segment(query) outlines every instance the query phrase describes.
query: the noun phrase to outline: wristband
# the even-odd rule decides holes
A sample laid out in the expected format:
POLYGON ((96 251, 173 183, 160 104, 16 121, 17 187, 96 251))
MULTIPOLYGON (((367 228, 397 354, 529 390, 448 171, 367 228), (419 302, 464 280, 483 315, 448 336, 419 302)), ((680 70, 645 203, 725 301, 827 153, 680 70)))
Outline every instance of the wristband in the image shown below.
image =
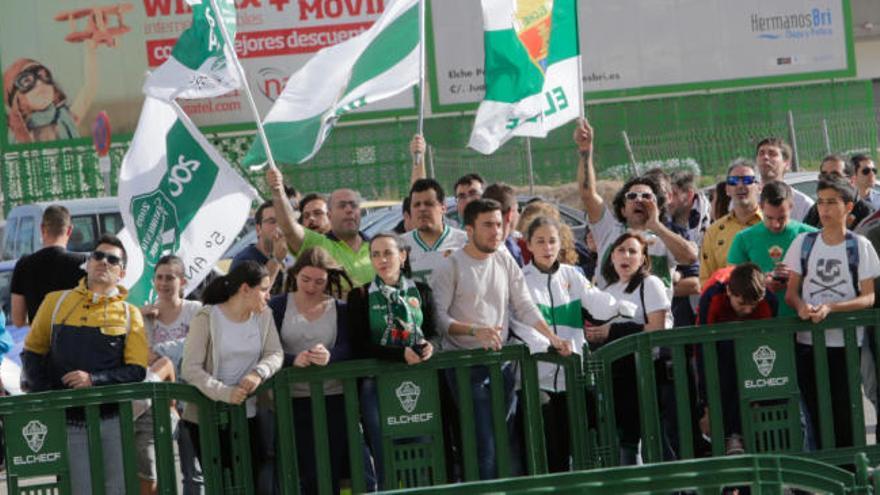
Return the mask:
POLYGON ((476 335, 476 328, 475 326, 471 326, 469 329, 469 335, 473 337, 476 335))

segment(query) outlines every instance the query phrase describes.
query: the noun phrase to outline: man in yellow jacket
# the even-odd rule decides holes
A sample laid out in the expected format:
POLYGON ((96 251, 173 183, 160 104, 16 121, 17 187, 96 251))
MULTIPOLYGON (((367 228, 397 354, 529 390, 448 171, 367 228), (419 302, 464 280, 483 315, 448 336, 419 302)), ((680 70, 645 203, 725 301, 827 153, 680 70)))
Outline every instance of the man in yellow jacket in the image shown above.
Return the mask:
MULTIPOLYGON (((142 318, 138 309, 125 301, 128 292, 117 284, 124 275, 126 255, 122 242, 113 235, 103 235, 86 263, 86 276, 75 289, 49 293, 39 307, 24 345, 22 355, 23 371, 31 392, 79 388, 142 381, 145 377, 148 358, 148 346, 142 318)), ((118 408, 104 406, 101 411, 101 424, 106 494, 124 493, 124 486, 118 408)), ((69 410, 67 415, 71 483, 75 494, 91 492, 87 434, 82 410, 69 410)))

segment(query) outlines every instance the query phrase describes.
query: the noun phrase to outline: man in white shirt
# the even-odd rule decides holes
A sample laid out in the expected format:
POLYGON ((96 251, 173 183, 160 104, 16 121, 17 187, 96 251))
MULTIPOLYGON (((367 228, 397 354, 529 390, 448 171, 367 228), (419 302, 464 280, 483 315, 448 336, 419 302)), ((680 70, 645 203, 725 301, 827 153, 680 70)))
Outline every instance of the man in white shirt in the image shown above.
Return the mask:
MULTIPOLYGON (((854 206, 855 192, 848 182, 838 176, 822 176, 817 187, 817 205, 823 228, 819 232, 799 234, 791 244, 783 260, 791 270, 785 301, 794 309, 802 320, 819 323, 833 312, 848 312, 872 307, 874 300, 874 278, 880 275, 880 261, 871 243, 862 236, 846 230, 846 219, 854 206)), ((839 329, 825 330, 833 420, 836 445, 816 445, 823 450, 854 445, 843 331, 839 329)), ((812 438, 817 444, 822 435, 816 430, 818 415, 818 395, 815 376, 812 335, 807 331, 797 334, 797 363, 799 383, 808 414, 808 445, 812 438)), ((862 345, 864 329, 858 328, 857 333, 858 345, 862 345)))
POLYGON ((410 190, 410 211, 415 228, 402 236, 403 243, 410 248, 409 259, 413 279, 432 285, 431 275, 434 270, 444 264, 447 257, 467 243, 467 234, 463 231, 449 226, 444 220, 446 211, 444 192, 443 188, 435 179, 423 178, 415 181, 410 190))
MULTIPOLYGON (((540 311, 532 300, 523 274, 511 256, 499 249, 503 240, 503 223, 500 203, 489 199, 479 199, 468 204, 464 217, 469 240, 465 247, 452 253, 446 267, 433 273, 436 309, 443 350, 472 350, 477 349, 500 350, 508 339, 511 316, 528 326, 519 337, 527 342, 534 342, 543 336, 561 355, 571 354, 571 343, 556 336, 546 323, 540 311)), ((476 366, 471 369, 470 387, 472 387, 480 474, 481 479, 496 478, 497 470, 488 367, 476 366)), ((510 422, 515 406, 512 393, 514 378, 509 365, 503 368, 507 423, 510 422)), ((446 375, 453 392, 458 388, 453 372, 446 375)))
MULTIPOLYGON (((756 156, 755 160, 759 169, 762 184, 775 180, 784 181, 784 175, 791 168, 792 149, 786 142, 779 138, 773 137, 767 137, 758 143, 756 150, 756 156)), ((793 188, 794 197, 791 218, 799 221, 803 221, 814 202, 809 196, 793 188)))

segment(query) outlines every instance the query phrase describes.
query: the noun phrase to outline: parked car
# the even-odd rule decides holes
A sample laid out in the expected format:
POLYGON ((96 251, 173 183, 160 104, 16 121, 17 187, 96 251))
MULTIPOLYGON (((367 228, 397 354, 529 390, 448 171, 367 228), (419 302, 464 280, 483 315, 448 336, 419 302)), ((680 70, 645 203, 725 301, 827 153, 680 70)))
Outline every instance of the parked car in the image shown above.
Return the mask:
POLYGON ((74 230, 67 247, 70 251, 89 252, 94 249, 97 239, 104 233, 116 234, 124 227, 116 197, 102 197, 36 203, 16 206, 11 211, 7 218, 2 245, 2 260, 16 259, 38 250, 42 247, 40 228, 43 213, 47 207, 53 204, 61 204, 69 209, 74 230))
MULTIPOLYGON (((369 236, 382 232, 392 230, 402 220, 403 216, 400 204, 376 210, 363 218, 361 224, 361 230, 369 236)), ((554 204, 560 212, 561 218, 572 230, 575 240, 583 240, 587 225, 583 211, 565 205, 556 203, 551 200, 537 196, 519 195, 517 200, 521 208, 531 201, 536 200, 543 200, 554 204)), ((450 197, 445 200, 447 211, 447 221, 451 220, 456 209, 455 198, 450 197)))
POLYGON ((24 340, 29 330, 29 326, 17 327, 12 325, 10 316, 11 308, 11 278, 17 260, 0 261, 0 305, 6 317, 6 330, 12 337, 14 345, 3 358, 0 364, 0 378, 2 378, 3 386, 8 392, 14 395, 20 394, 21 361, 20 357, 23 347, 24 340))

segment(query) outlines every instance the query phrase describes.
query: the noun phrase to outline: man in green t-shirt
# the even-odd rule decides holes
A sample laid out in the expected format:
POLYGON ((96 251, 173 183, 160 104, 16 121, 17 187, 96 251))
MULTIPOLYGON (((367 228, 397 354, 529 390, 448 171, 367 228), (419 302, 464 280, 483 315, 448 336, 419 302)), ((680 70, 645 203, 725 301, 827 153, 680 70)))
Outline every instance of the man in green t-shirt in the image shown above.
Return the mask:
POLYGON ((369 257, 369 241, 364 234, 360 232, 360 194, 350 189, 338 189, 332 192, 329 199, 329 208, 328 215, 331 226, 330 232, 323 234, 305 228, 296 222, 290 202, 284 193, 282 175, 279 169, 269 167, 267 171, 266 179, 273 196, 273 202, 278 224, 284 235, 290 250, 297 256, 307 248, 319 246, 325 249, 344 268, 356 286, 367 284, 372 281, 375 274, 369 257))
POLYGON ((738 265, 745 262, 751 262, 759 266, 765 274, 765 284, 767 289, 775 293, 779 301, 779 316, 791 316, 797 313, 785 303, 785 290, 791 267, 785 265, 782 261, 791 243, 799 233, 816 231, 816 228, 791 219, 791 213, 793 206, 793 196, 791 188, 782 181, 770 181, 763 186, 759 199, 763 217, 762 222, 747 228, 736 234, 730 248, 727 261, 732 265, 738 265))

